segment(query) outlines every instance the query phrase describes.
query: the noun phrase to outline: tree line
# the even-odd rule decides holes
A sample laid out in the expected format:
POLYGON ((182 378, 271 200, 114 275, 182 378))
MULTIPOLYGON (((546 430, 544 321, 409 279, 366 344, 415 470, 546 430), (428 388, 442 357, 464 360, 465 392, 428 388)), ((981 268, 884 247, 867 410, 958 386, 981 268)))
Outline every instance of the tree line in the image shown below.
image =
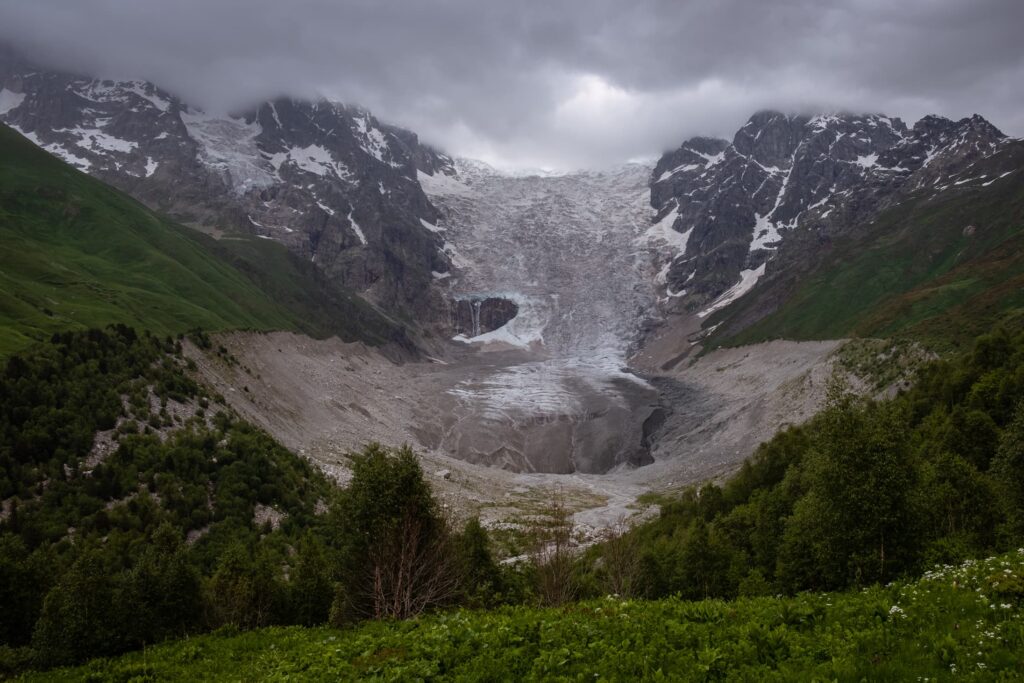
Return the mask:
POLYGON ((833 385, 826 408, 806 425, 787 429, 765 444, 727 482, 694 487, 662 505, 659 518, 636 527, 611 530, 604 541, 581 552, 574 545, 571 512, 556 501, 525 537, 526 562, 496 563, 492 539, 476 518, 456 525, 438 503, 412 450, 372 445, 350 457, 352 480, 342 489, 329 482, 317 469, 232 413, 221 400, 190 379, 181 341, 117 328, 59 335, 29 354, 8 360, 0 384, 0 455, 3 510, 0 534, 0 671, 68 664, 210 629, 292 624, 345 626, 366 619, 403 619, 430 610, 463 606, 488 609, 504 604, 562 604, 599 595, 704 598, 830 590, 890 581, 929 567, 1018 547, 1024 538, 1024 336, 999 330, 978 339, 970 353, 926 366, 911 389, 890 400, 868 401, 833 385), (113 440, 109 454, 97 458, 93 443, 98 432, 113 440))
POLYGON ((627 576, 628 593, 653 598, 677 594, 692 599, 831 590, 888 582, 901 576, 915 575, 938 564, 951 564, 1020 547, 1024 538, 1024 335, 999 329, 977 339, 969 352, 924 366, 911 389, 885 401, 854 396, 839 383, 832 383, 824 410, 803 426, 790 427, 767 442, 726 482, 695 487, 663 505, 659 517, 595 549, 578 563, 577 580, 593 594, 612 585, 607 575, 620 557, 637 558, 616 573, 627 576))
MULTIPOLYGON (((160 338, 118 327, 57 335, 29 354, 9 358, 0 379, 0 498, 3 502, 0 539, 0 671, 67 664, 136 648, 165 639, 222 627, 253 628, 276 624, 347 624, 368 618, 404 618, 432 608, 456 605, 486 606, 524 599, 492 557, 488 534, 475 518, 457 529, 441 512, 412 450, 371 445, 351 458, 353 479, 341 490, 314 467, 232 413, 221 400, 190 379, 181 339, 160 338), (107 454, 96 455, 94 441, 100 432, 113 442, 107 454)), ((195 333, 197 346, 211 348, 208 337, 195 333)))

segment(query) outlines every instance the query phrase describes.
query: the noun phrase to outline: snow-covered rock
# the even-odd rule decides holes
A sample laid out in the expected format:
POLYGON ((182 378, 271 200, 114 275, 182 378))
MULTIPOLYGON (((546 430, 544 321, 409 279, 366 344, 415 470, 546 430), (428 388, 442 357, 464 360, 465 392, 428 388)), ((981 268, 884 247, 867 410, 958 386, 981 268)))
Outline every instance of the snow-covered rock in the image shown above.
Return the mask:
POLYGON ((673 306, 705 316, 743 295, 762 276, 793 267, 792 259, 807 261, 814 255, 799 249, 795 257, 780 257, 780 247, 801 231, 825 242, 864 221, 908 192, 924 189, 945 190, 959 179, 942 184, 941 177, 954 175, 973 162, 998 150, 1006 137, 978 115, 958 122, 929 115, 909 129, 899 119, 878 115, 829 114, 810 117, 763 111, 752 116, 730 141, 695 137, 660 158, 651 175, 651 200, 657 216, 651 231, 661 236, 664 264, 658 278, 673 306))

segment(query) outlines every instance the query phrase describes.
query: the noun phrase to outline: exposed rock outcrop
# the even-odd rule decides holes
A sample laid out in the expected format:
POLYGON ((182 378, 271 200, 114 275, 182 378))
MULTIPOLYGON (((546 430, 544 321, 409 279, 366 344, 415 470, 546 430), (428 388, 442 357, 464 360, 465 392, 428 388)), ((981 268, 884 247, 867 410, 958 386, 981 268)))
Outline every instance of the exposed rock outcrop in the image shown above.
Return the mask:
POLYGON ((910 129, 899 119, 874 114, 799 116, 764 110, 752 116, 730 141, 695 137, 661 157, 651 176, 651 202, 657 213, 655 226, 668 246, 664 249, 659 280, 673 309, 706 313, 748 291, 760 277, 784 270, 808 268, 835 237, 846 233, 910 192, 928 189, 939 191, 958 188, 962 179, 954 177, 972 164, 998 151, 1008 139, 980 115, 956 121, 934 116, 925 117, 910 129))

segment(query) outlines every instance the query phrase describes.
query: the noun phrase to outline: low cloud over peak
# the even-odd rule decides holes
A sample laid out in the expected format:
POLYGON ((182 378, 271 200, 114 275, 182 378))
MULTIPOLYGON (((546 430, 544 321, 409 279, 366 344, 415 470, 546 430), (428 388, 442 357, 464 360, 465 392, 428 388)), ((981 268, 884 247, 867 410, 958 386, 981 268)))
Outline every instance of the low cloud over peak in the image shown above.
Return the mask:
POLYGON ((172 3, 153 0, 0 0, 0 38, 38 61, 109 77, 150 79, 202 107, 228 109, 280 94, 302 97, 323 96, 368 107, 381 118, 410 128, 446 151, 503 165, 560 168, 604 165, 654 155, 695 134, 728 136, 756 109, 880 111, 912 121, 930 112, 957 118, 979 112, 1010 135, 1024 136, 1024 51, 1019 34, 1024 22, 1024 4, 1016 0, 932 0, 823 2, 799 0, 766 3, 756 0, 618 2, 614 0, 565 0, 555 3, 514 3, 473 0, 178 0, 172 3))

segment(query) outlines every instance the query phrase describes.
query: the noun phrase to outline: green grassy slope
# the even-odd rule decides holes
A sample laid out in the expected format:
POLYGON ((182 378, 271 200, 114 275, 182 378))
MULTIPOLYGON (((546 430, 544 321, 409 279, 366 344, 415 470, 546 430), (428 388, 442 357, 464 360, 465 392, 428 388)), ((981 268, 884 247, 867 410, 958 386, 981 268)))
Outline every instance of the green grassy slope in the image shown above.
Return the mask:
POLYGON ((363 302, 332 287, 280 245, 244 236, 221 244, 159 216, 122 193, 62 163, 9 128, 0 126, 0 355, 10 354, 55 331, 124 323, 163 334, 199 327, 206 329, 293 329, 319 335, 333 334, 375 342, 402 337, 400 330, 363 302))
POLYGON ((995 321, 1019 316, 1024 307, 1024 172, 1018 171, 987 186, 955 192, 932 199, 916 196, 882 213, 862 238, 838 240, 827 257, 804 279, 776 312, 738 333, 729 335, 729 322, 763 306, 765 291, 740 300, 734 307, 709 318, 708 325, 726 321, 711 344, 740 345, 774 338, 821 339, 851 336, 910 336, 957 346, 990 328, 995 321))
POLYGON ((918 581, 845 593, 803 594, 790 598, 747 598, 734 601, 627 601, 611 598, 576 604, 562 609, 508 608, 487 612, 456 612, 401 622, 370 623, 345 631, 322 628, 274 628, 244 633, 222 633, 173 642, 117 658, 25 678, 29 680, 458 680, 601 680, 745 681, 866 680, 1018 680, 1024 673, 1020 652, 1024 651, 1024 552, 935 570, 918 581))
POLYGON ((356 295, 332 283, 311 263, 299 257, 277 242, 246 235, 236 235, 217 240, 202 234, 195 234, 193 238, 201 241, 208 249, 242 273, 270 298, 285 308, 295 320, 299 329, 315 337, 338 336, 347 341, 363 340, 374 345, 390 341, 409 346, 409 342, 402 324, 387 316, 356 295))

